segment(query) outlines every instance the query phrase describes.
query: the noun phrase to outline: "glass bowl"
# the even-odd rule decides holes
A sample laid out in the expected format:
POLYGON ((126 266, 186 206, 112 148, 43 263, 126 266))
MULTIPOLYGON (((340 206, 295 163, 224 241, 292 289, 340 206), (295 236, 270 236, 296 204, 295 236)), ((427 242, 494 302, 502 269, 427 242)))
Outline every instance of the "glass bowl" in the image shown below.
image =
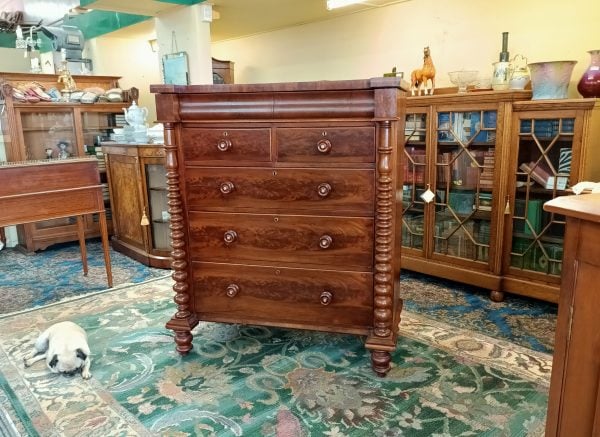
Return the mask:
POLYGON ((478 71, 460 70, 462 71, 457 71, 449 72, 448 74, 451 82, 458 87, 458 93, 467 93, 467 86, 473 84, 477 82, 478 76, 478 71))

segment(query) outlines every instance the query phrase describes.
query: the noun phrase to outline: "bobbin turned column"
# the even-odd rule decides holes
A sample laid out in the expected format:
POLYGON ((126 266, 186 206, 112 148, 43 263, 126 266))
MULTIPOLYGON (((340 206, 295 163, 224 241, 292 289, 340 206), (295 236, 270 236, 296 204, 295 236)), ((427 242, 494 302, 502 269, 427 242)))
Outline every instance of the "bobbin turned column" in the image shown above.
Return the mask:
POLYGON ((173 330, 175 335, 176 350, 182 355, 186 355, 193 347, 192 342, 193 338, 191 331, 198 322, 196 315, 191 310, 188 264, 186 260, 187 249, 184 231, 185 227, 179 182, 176 136, 173 123, 165 123, 164 127, 165 145, 165 164, 168 194, 167 194, 170 217, 170 225, 172 244, 172 250, 171 255, 172 259, 171 266, 173 272, 172 276, 175 282, 173 289, 175 293, 174 300, 177 306, 177 311, 166 325, 167 328, 173 330))

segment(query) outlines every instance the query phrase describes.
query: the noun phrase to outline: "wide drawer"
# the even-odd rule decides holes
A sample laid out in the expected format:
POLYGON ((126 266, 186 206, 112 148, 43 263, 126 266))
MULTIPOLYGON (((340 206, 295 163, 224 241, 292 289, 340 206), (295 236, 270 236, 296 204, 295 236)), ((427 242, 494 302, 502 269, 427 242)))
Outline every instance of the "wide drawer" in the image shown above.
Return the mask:
POLYGON ((267 128, 238 128, 234 129, 220 128, 183 128, 181 143, 185 162, 196 162, 227 163, 243 161, 256 162, 271 162, 271 130, 267 128))
POLYGON ((373 215, 374 207, 374 170, 338 169, 329 169, 325 171, 318 169, 215 168, 186 168, 185 177, 188 209, 209 208, 229 209, 234 208, 246 208, 263 210, 318 211, 327 210, 331 213, 367 215, 373 215))
POLYGON ((265 321, 269 324, 296 324, 311 325, 322 328, 326 325, 361 327, 371 326, 373 313, 372 274, 363 272, 346 272, 284 268, 280 267, 218 264, 214 263, 193 263, 193 294, 194 309, 203 319, 234 322, 258 322, 265 321))
POLYGON ((367 126, 363 127, 311 128, 277 128, 275 134, 278 152, 278 162, 294 162, 319 163, 327 164, 336 162, 343 163, 373 163, 375 159, 375 127, 367 126))
POLYGON ((254 261, 325 265, 338 269, 356 269, 371 270, 373 263, 373 244, 374 220, 370 218, 256 214, 216 213, 192 211, 188 213, 190 252, 193 260, 200 261, 235 262, 249 262, 254 261))

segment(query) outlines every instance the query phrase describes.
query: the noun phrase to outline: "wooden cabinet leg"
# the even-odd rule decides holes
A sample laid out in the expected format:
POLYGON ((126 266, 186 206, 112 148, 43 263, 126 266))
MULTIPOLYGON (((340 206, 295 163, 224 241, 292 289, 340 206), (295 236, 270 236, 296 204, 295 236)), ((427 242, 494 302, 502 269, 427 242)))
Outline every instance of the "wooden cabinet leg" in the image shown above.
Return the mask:
POLYGON ((380 377, 385 377, 387 373, 390 369, 391 355, 389 352, 380 350, 371 350, 371 357, 372 367, 376 374, 380 377))
POLYGON ((177 352, 181 355, 186 355, 192 350, 193 346, 192 342, 193 338, 191 331, 187 330, 183 331, 175 330, 175 338, 176 348, 177 352))
POLYGON ((490 299, 495 302, 502 302, 504 301, 505 293, 501 291, 493 290, 491 290, 490 293, 490 299))

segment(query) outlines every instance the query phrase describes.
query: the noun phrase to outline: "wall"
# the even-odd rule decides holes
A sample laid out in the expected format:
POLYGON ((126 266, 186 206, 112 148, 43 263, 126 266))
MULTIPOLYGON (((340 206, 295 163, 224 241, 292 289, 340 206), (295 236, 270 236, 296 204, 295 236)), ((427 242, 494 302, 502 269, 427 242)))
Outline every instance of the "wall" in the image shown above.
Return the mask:
MULTIPOLYGON (((447 71, 478 69, 484 76, 491 77, 493 62, 498 61, 502 31, 509 31, 509 50, 511 58, 518 53, 528 57, 529 62, 572 59, 578 61, 572 76, 572 85, 577 82, 589 64, 588 50, 600 48, 600 34, 597 27, 600 22, 600 3, 588 0, 573 0, 567 3, 560 0, 506 0, 500 3, 483 2, 479 0, 413 0, 317 23, 309 24, 244 38, 212 43, 212 55, 217 58, 235 61, 235 81, 239 83, 349 79, 374 77, 390 71, 395 66, 409 78, 411 70, 422 67, 423 47, 430 46, 433 61, 437 69, 436 86, 450 86, 447 71)), ((575 85, 570 87, 570 97, 579 97, 575 85)))
POLYGON ((195 5, 185 8, 177 8, 166 12, 155 18, 156 35, 158 40, 160 56, 176 52, 187 52, 188 58, 189 80, 191 84, 212 84, 212 69, 210 41, 210 23, 202 20, 204 5, 195 5))
POLYGON ((154 98, 148 89, 151 84, 161 83, 158 53, 153 53, 147 40, 154 38, 154 34, 139 36, 134 39, 122 37, 112 37, 108 35, 92 39, 86 43, 86 56, 93 59, 94 74, 99 75, 121 76, 119 83, 122 89, 133 87, 139 88, 140 94, 138 105, 148 108, 148 122, 151 126, 156 118, 154 98))
POLYGON ((0 72, 28 72, 30 68, 30 59, 23 56, 24 52, 22 49, 0 48, 0 72))

